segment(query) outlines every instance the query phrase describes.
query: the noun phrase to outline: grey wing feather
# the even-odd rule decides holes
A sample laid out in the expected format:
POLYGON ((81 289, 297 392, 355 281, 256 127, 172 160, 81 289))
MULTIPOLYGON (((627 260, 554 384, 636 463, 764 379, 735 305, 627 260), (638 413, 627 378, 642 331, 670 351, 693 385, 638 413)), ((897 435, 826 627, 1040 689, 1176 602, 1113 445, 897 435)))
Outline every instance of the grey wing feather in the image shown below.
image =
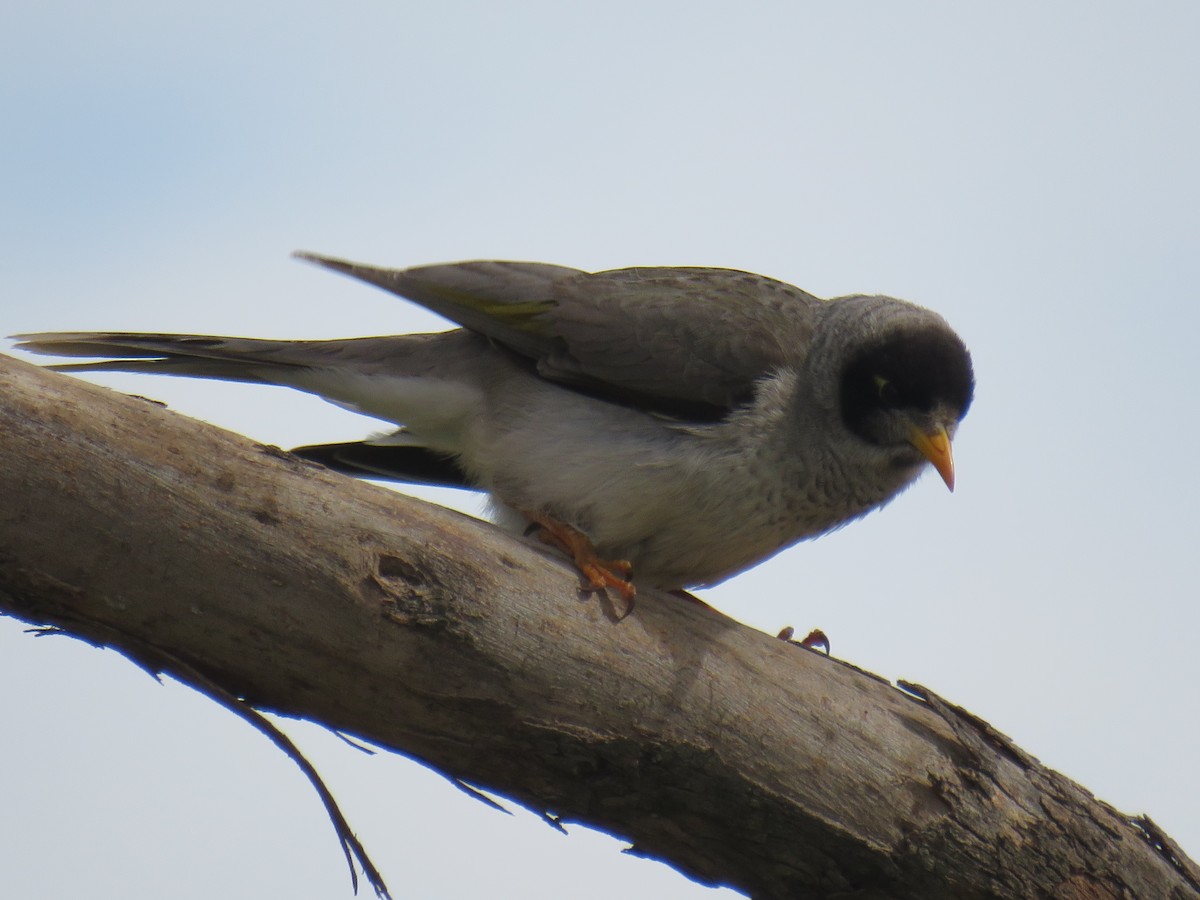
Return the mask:
POLYGON ((586 275, 581 270, 548 264, 504 261, 477 261, 414 267, 406 269, 386 269, 305 252, 296 252, 296 257, 353 277, 415 302, 461 326, 493 339, 529 358, 538 359, 553 348, 554 339, 542 317, 554 306, 556 285, 573 276, 586 275))
POLYGON ((414 301, 533 360, 544 377, 602 395, 615 397, 671 412, 719 415, 750 398, 757 380, 774 369, 799 364, 807 347, 819 299, 783 282, 736 270, 703 268, 630 268, 596 273, 537 263, 483 261, 388 270, 307 254, 298 256, 363 280, 414 301))
POLYGON ((782 282, 736 270, 702 268, 632 268, 599 273, 567 281, 552 315, 560 349, 539 361, 539 372, 555 380, 605 383, 635 393, 727 410, 749 399, 758 380, 771 371, 800 364, 807 348, 819 299, 782 282))

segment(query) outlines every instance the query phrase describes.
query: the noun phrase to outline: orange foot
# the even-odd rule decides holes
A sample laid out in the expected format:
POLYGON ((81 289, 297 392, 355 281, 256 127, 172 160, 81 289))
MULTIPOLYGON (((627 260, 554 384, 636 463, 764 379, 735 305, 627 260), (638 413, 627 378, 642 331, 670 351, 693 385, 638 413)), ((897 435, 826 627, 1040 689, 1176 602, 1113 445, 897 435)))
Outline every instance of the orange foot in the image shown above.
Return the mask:
POLYGON ((819 629, 814 629, 802 640, 794 640, 794 630, 792 626, 786 626, 778 633, 778 638, 808 649, 817 650, 823 649, 826 655, 830 655, 830 643, 824 632, 819 629))
POLYGON ((544 542, 560 549, 569 555, 586 580, 588 589, 593 591, 613 588, 628 605, 623 617, 632 611, 637 590, 631 580, 632 564, 625 560, 607 560, 599 557, 589 538, 579 530, 542 513, 522 511, 523 515, 536 525, 539 538, 544 542))

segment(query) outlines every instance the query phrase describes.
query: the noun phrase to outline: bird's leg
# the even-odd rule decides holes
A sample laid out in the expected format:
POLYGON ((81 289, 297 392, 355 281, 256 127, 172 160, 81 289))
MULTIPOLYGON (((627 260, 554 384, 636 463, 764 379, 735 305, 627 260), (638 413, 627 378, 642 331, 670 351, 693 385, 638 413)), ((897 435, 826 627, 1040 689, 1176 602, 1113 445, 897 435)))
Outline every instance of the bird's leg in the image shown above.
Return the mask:
POLYGON ((632 609, 637 590, 631 580, 632 564, 625 560, 608 560, 599 557, 590 539, 581 531, 542 513, 521 510, 522 514, 536 526, 539 538, 544 542, 560 549, 572 558, 576 566, 587 581, 589 590, 614 589, 628 605, 626 616, 632 609))

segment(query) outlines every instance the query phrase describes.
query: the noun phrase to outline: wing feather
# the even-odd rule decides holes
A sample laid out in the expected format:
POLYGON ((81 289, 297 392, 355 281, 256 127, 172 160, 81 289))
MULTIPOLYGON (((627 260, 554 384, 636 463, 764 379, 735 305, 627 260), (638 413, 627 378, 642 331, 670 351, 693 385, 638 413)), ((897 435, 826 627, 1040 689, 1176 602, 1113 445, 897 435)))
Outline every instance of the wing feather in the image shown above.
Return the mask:
POLYGON ((536 263, 483 261, 389 270, 308 254, 301 257, 368 282, 413 301, 532 360, 543 377, 597 395, 669 413, 717 419, 751 398, 757 381, 770 372, 802 363, 821 300, 797 288, 770 278, 730 269, 672 267, 619 269, 595 273, 536 263))

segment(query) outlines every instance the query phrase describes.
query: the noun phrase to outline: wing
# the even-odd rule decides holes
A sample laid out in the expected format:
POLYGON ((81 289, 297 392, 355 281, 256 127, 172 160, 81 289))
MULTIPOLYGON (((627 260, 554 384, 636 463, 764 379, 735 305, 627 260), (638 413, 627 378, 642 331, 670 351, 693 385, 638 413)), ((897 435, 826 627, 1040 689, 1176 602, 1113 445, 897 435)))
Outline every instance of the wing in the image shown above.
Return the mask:
POLYGON ((756 381, 770 371, 802 362, 811 334, 819 299, 783 282, 736 270, 705 268, 631 268, 594 273, 538 263, 483 261, 389 270, 308 254, 298 256, 360 279, 411 300, 532 360, 542 376, 588 393, 676 415, 716 419, 751 398, 756 381))

